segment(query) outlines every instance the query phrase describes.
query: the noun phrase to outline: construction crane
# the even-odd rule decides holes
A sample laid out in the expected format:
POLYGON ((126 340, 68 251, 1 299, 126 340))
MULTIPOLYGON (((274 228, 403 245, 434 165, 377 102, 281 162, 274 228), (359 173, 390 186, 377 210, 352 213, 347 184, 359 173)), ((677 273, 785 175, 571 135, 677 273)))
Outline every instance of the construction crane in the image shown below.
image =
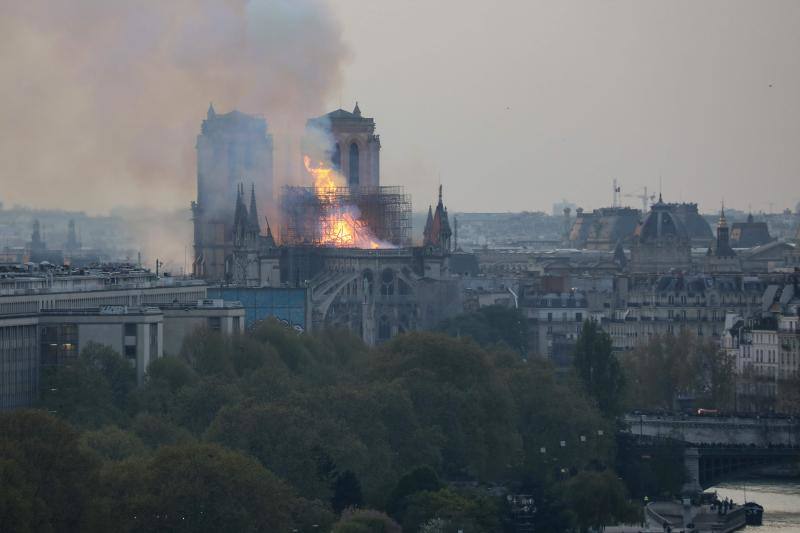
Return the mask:
POLYGON ((633 193, 619 193, 623 197, 638 198, 642 203, 642 213, 646 213, 650 204, 655 201, 655 194, 648 195, 648 189, 646 186, 639 190, 638 188, 639 194, 633 193))

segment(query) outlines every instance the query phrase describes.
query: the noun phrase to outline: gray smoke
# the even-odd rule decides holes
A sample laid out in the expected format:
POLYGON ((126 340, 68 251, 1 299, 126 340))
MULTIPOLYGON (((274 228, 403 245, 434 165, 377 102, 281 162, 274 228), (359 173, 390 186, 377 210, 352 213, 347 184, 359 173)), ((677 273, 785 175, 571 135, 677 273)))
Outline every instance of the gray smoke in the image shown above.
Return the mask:
POLYGON ((0 173, 3 202, 104 212, 114 205, 172 208, 186 206, 195 196, 195 139, 210 100, 220 112, 235 108, 266 117, 276 145, 276 181, 293 181, 291 158, 298 145, 306 119, 324 112, 324 100, 339 87, 342 63, 347 56, 337 21, 322 0, 147 0, 111 3, 107 0, 73 0, 66 2, 29 0, 3 3, 0 19, 0 173))

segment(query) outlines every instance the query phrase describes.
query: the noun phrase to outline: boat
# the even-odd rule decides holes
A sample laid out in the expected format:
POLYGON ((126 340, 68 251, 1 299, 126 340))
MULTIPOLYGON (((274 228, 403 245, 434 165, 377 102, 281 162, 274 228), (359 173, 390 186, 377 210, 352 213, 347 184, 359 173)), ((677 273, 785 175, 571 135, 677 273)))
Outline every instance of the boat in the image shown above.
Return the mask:
POLYGON ((762 525, 762 522, 764 507, 754 502, 747 502, 742 506, 745 511, 745 517, 747 525, 762 525))

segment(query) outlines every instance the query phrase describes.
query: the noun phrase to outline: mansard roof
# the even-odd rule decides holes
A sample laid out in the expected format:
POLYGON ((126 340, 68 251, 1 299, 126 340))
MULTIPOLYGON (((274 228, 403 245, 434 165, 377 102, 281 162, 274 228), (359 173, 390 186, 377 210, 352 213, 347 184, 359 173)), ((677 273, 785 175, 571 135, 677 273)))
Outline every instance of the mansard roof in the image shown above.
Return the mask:
POLYGON ((678 216, 674 214, 669 205, 664 203, 660 196, 659 201, 652 206, 651 210, 647 215, 636 231, 636 235, 640 243, 658 242, 665 239, 682 240, 688 240, 688 234, 682 222, 678 216))

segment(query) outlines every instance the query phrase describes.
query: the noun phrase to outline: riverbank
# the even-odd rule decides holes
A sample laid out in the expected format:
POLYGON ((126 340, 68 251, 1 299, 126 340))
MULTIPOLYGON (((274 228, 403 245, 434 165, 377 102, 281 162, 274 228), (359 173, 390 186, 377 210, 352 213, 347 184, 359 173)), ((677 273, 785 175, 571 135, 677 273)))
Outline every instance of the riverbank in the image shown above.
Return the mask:
POLYGON ((739 504, 745 501, 755 501, 764 507, 763 525, 748 530, 759 533, 787 533, 800 531, 800 479, 772 478, 758 478, 749 480, 724 483, 708 489, 717 492, 720 498, 728 498, 739 504))

